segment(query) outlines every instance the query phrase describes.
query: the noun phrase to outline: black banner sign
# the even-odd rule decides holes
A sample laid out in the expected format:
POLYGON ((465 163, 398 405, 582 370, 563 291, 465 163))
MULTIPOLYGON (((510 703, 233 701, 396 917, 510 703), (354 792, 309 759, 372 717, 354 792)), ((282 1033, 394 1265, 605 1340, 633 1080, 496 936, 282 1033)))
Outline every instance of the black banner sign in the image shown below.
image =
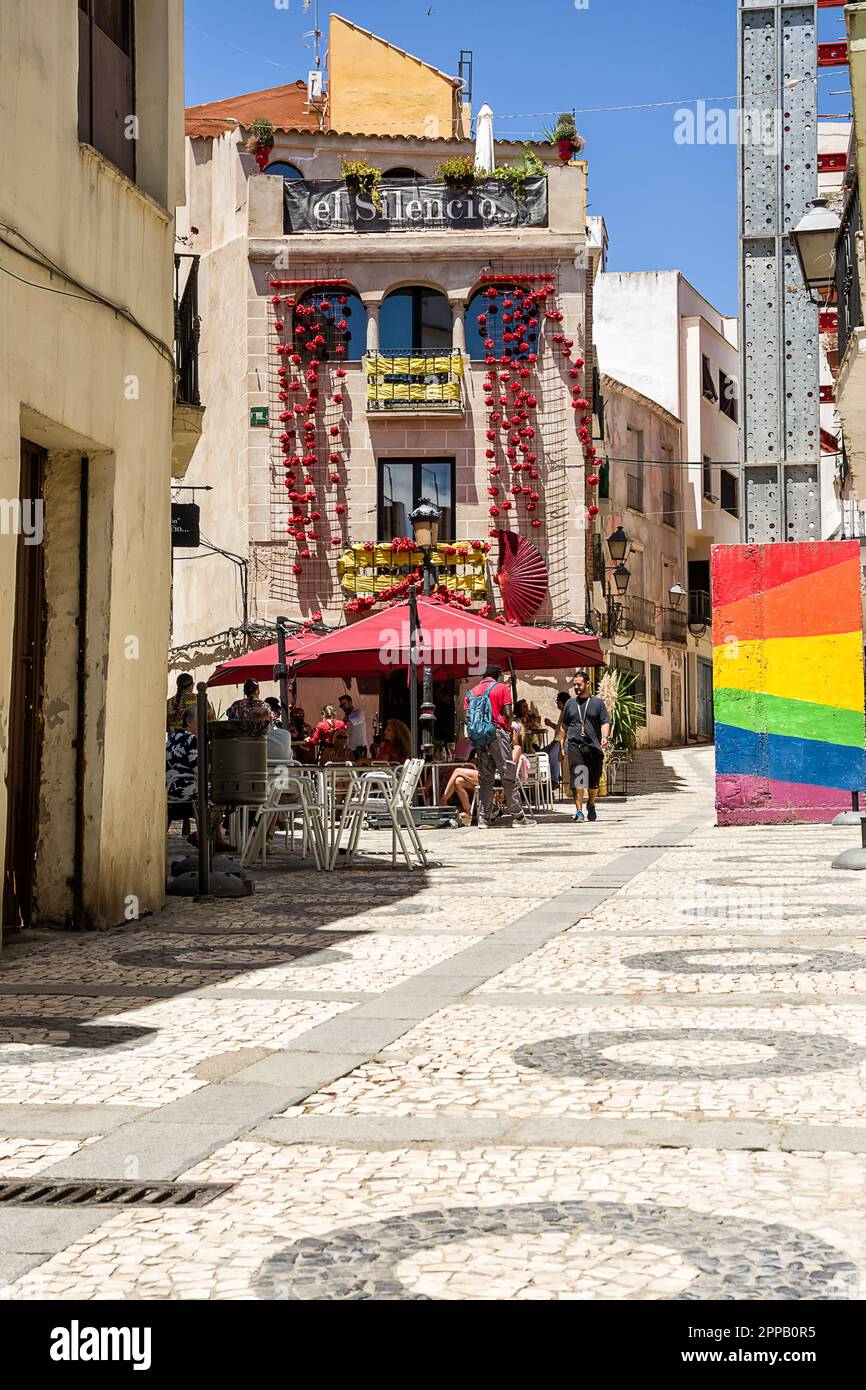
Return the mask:
POLYGON ((178 548, 198 548, 200 544, 200 509, 198 504, 192 503, 172 503, 171 510, 171 524, 172 546, 178 548))
POLYGON ((465 192, 434 182, 382 182, 379 187, 380 212, 368 193, 348 191, 344 182, 310 182, 303 180, 284 180, 284 231, 288 233, 466 229, 498 227, 546 227, 548 218, 547 178, 540 176, 527 180, 524 197, 518 200, 507 184, 497 179, 484 180, 465 192))

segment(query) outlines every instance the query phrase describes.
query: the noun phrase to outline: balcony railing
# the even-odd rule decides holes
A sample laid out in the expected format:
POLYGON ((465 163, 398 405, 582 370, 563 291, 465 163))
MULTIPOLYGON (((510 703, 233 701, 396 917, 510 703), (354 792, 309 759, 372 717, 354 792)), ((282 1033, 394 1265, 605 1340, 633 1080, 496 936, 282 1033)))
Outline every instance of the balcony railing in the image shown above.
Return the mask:
POLYGON ((640 512, 644 511, 644 482, 642 477, 632 475, 628 475, 627 480, 627 504, 630 509, 640 512))
POLYGON ((527 179, 524 196, 518 199, 507 183, 496 179, 483 180, 467 190, 458 190, 434 181, 383 180, 378 187, 378 208, 370 196, 347 187, 345 183, 284 179, 284 234, 418 231, 548 227, 548 197, 546 176, 527 179))
POLYGON ((652 601, 638 596, 628 595, 624 604, 624 612, 636 631, 654 636, 656 629, 656 606, 652 601))
POLYGON ((838 319, 838 342, 840 361, 843 356, 854 329, 863 326, 862 299, 857 249, 858 235, 862 230, 862 219, 859 183, 854 188, 844 213, 837 243, 836 276, 838 319))
POLYGON ((370 354, 364 359, 367 381, 367 412, 392 411, 424 411, 429 410, 458 413, 464 409, 462 389, 464 366, 461 351, 408 351, 370 354))
POLYGON ((198 277, 199 255, 175 254, 175 288, 174 311, 175 360, 177 372, 176 403, 185 405, 200 406, 198 351, 200 331, 200 319, 198 311, 198 277), (186 279, 182 286, 183 262, 190 262, 186 279))
POLYGON ((671 643, 686 644, 687 640, 687 617, 686 613, 670 608, 664 608, 662 618, 662 641, 671 643))
POLYGON ((690 590, 688 597, 688 620, 691 625, 709 625, 712 620, 711 597, 707 591, 699 590, 690 590))

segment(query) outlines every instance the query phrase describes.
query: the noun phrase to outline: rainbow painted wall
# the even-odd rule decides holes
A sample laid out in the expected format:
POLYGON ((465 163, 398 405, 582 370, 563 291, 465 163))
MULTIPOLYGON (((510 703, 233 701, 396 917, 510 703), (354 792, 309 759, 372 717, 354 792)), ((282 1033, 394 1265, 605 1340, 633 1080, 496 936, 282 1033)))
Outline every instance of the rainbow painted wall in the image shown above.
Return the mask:
POLYGON ((712 551, 717 808, 719 824, 766 824, 797 821, 826 822, 851 805, 850 791, 866 791, 866 733, 864 729, 863 615, 859 541, 757 546, 717 546, 712 551))

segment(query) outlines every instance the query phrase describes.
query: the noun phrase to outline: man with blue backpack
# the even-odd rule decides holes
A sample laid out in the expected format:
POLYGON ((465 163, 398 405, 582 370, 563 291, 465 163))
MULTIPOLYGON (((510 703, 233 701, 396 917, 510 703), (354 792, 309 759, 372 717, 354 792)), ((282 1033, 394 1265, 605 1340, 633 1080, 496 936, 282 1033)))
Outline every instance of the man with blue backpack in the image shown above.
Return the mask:
POLYGON ((507 810, 513 825, 524 826, 533 824, 522 807, 517 786, 517 769, 514 759, 512 731, 512 692, 501 680, 502 669, 494 664, 489 664, 480 682, 467 693, 465 700, 466 732, 476 749, 479 778, 479 828, 490 828, 494 795, 495 775, 499 773, 507 810))

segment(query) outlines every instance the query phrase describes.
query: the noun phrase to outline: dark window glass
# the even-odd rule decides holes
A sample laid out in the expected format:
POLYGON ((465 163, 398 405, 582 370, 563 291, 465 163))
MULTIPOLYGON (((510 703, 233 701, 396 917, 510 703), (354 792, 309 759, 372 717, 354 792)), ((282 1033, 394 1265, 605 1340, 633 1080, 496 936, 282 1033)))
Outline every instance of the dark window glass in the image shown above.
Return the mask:
POLYGON ((450 459, 421 459, 417 460, 381 459, 378 466, 378 536, 381 541, 413 535, 410 514, 424 497, 438 506, 442 513, 439 536, 442 541, 453 541, 455 536, 454 519, 454 461, 450 459))
POLYGON ((268 165, 264 172, 269 175, 280 175, 285 179, 296 180, 304 178, 302 172, 294 165, 285 161, 278 160, 268 165))
POLYGON ((496 285, 497 297, 491 298, 486 289, 478 291, 470 300, 466 312, 466 327, 467 349, 472 360, 484 360, 488 355, 505 356, 520 359, 538 351, 538 335, 544 309, 534 303, 524 311, 521 307, 525 292, 516 286, 496 285), (524 321, 516 325, 513 318, 515 308, 524 321), (519 328, 521 335, 518 339, 504 335, 514 333, 519 328), (495 346, 491 349, 486 348, 485 343, 492 340, 495 346), (525 342, 528 346, 521 351, 520 342, 525 342), (535 327, 529 327, 530 321, 535 321, 535 327))
POLYGON ((702 467, 702 486, 704 499, 713 500, 714 496, 713 489, 713 484, 712 461, 704 455, 702 467))
POLYGON ((297 351, 302 353, 305 361, 314 354, 319 360, 346 361, 357 361, 363 356, 366 346, 366 315, 362 301, 356 293, 342 288, 329 289, 323 288, 308 291, 299 297, 299 305, 317 311, 312 315, 295 311, 294 322, 294 344, 297 351), (326 342, 312 354, 308 352, 305 345, 310 338, 306 330, 316 323, 326 342), (335 349, 341 345, 346 347, 345 355, 337 355, 335 349), (345 330, 338 327, 342 323, 346 324, 345 330))
POLYGON ((427 351, 450 352, 452 345, 452 311, 447 297, 438 291, 420 287, 412 287, 391 292, 383 301, 380 313, 380 351, 384 354, 427 351))
POLYGON ((706 355, 702 355, 702 393, 705 398, 714 404, 717 401, 718 397, 714 382, 711 364, 709 359, 706 355))
POLYGON ((719 370, 719 409, 735 423, 738 418, 737 391, 736 384, 725 372, 719 370))
POLYGON ((652 663, 650 667, 651 685, 651 713, 655 716, 660 716, 663 712, 662 689, 662 668, 652 663))
POLYGON ((739 517, 738 488, 738 478, 723 468, 720 473, 720 502, 722 509, 726 511, 735 517, 739 517))
POLYGON ((396 167, 386 171, 383 175, 383 178, 394 181, 415 182, 419 182, 423 181, 421 174, 417 171, 408 167, 396 167))

